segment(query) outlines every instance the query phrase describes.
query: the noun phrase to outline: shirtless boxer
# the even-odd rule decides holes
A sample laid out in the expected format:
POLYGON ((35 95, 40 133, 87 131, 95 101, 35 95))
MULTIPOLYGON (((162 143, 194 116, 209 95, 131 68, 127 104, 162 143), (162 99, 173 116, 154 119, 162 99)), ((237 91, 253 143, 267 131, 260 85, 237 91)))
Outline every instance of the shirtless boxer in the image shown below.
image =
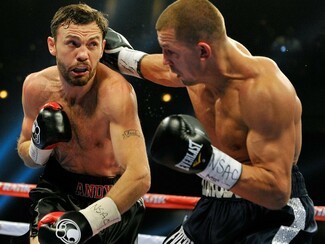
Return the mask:
POLYGON ((28 167, 44 167, 44 171, 35 189, 30 192, 32 202, 31 243, 132 243, 136 242, 139 226, 144 213, 144 206, 141 198, 150 188, 150 172, 144 139, 137 111, 136 95, 131 85, 119 74, 98 62, 102 56, 105 43, 104 37, 108 26, 108 21, 102 13, 84 4, 75 4, 59 8, 51 22, 52 37, 47 38, 49 51, 56 59, 57 65, 29 75, 24 82, 22 100, 24 115, 21 134, 17 145, 19 155, 28 167))
POLYGON ((227 36, 223 16, 213 4, 206 0, 179 0, 167 7, 160 16, 156 24, 159 43, 162 49, 162 54, 148 55, 142 52, 133 50, 127 41, 115 32, 107 37, 103 63, 126 74, 146 79, 165 86, 186 87, 198 121, 189 115, 172 115, 164 119, 158 127, 152 141, 150 152, 153 159, 157 162, 178 171, 189 173, 195 173, 202 178, 202 196, 192 214, 183 224, 167 237, 164 243, 197 243, 201 244, 230 243, 309 243, 317 230, 314 214, 313 202, 308 196, 303 177, 298 168, 297 164, 302 145, 301 122, 302 106, 293 86, 274 61, 265 57, 255 57, 241 44, 227 36))

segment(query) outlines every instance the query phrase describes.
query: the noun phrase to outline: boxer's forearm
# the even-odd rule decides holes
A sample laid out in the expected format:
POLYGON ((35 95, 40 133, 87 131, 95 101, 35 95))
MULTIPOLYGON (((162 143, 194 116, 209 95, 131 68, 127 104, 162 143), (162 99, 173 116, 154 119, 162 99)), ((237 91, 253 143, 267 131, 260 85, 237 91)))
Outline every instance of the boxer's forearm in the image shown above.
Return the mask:
POLYGON ((275 172, 259 167, 248 165, 243 165, 243 168, 240 180, 236 184, 231 190, 234 193, 248 200, 257 204, 265 207, 269 209, 279 209, 286 205, 290 197, 290 175, 280 175, 279 172, 275 172))
POLYGON ((124 36, 110 28, 109 27, 107 34, 105 38, 106 41, 104 53, 101 62, 107 66, 123 74, 145 79, 161 85, 172 87, 182 87, 184 86, 181 81, 177 77, 177 75, 171 72, 169 66, 163 63, 163 54, 148 54, 144 52, 138 50, 134 50, 133 48, 124 36))
POLYGON ((142 75, 144 79, 149 80, 157 84, 170 87, 184 87, 184 86, 175 73, 172 73, 168 65, 164 65, 163 62, 163 55, 161 54, 149 54, 151 55, 146 55, 141 61, 140 68, 142 75))

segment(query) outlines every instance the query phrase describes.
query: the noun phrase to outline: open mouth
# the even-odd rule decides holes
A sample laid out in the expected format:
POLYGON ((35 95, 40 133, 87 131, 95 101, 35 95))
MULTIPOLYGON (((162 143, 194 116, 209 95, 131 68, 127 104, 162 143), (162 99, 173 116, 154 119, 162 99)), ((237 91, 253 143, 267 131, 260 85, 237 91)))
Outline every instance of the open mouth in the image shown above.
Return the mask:
POLYGON ((84 67, 77 67, 72 69, 72 71, 74 74, 79 76, 82 75, 86 74, 88 71, 88 67, 82 66, 84 67))
POLYGON ((84 68, 77 68, 73 69, 74 72, 79 73, 86 72, 88 70, 85 66, 84 68))

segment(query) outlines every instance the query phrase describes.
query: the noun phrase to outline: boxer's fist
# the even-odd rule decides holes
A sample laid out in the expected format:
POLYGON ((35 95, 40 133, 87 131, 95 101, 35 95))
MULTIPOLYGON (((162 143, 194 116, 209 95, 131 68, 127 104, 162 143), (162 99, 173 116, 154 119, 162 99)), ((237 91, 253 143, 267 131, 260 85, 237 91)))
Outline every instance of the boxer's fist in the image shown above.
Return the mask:
POLYGON ((151 156, 156 162, 178 171, 186 173, 195 173, 202 178, 228 190, 234 186, 240 178, 242 170, 242 164, 230 156, 223 152, 212 146, 208 137, 201 125, 200 122, 193 117, 188 115, 172 115, 163 120, 158 127, 153 137, 150 149, 151 156))
POLYGON ((158 163, 178 171, 185 173, 198 173, 205 169, 211 158, 213 150, 209 138, 201 125, 193 116, 178 114, 180 115, 172 115, 164 119, 159 125, 153 137, 150 150, 151 157, 158 163))
POLYGON ((119 71, 118 62, 118 58, 120 51, 124 48, 133 49, 133 48, 129 43, 125 37, 119 33, 115 31, 110 28, 108 28, 105 38, 106 41, 105 48, 101 62, 103 63, 112 69, 116 71, 119 71))
POLYGON ((49 102, 43 106, 34 122, 32 130, 32 140, 35 146, 40 149, 50 149, 54 147, 56 143, 61 142, 68 142, 71 138, 71 128, 69 120, 67 114, 63 110, 62 106, 55 102, 49 102))
POLYGON ((62 106, 55 102, 49 102, 43 106, 33 124, 32 131, 31 144, 29 152, 30 156, 36 164, 43 165, 47 160, 56 144, 60 142, 66 142, 70 140, 72 136, 70 123, 67 114, 63 110, 62 106))
POLYGON ((142 77, 140 69, 140 65, 141 59, 147 54, 140 51, 133 50, 133 48, 124 36, 108 27, 107 33, 105 37, 106 42, 104 51, 103 56, 100 61, 107 66, 114 70, 119 72, 123 74, 134 76, 139 78, 143 78, 142 77))
POLYGON ((40 221, 38 225, 39 229, 38 239, 41 244, 73 243, 74 244, 83 243, 93 235, 90 225, 84 215, 79 212, 72 211, 70 212, 56 212, 50 213, 43 217, 40 221))
POLYGON ((80 212, 74 211, 62 213, 63 212, 54 212, 47 215, 42 218, 39 223, 39 231, 38 238, 41 244, 67 243, 75 244, 84 242, 104 229, 121 220, 121 215, 114 201, 109 197, 105 197, 98 200, 90 205, 86 208, 79 211, 80 212))

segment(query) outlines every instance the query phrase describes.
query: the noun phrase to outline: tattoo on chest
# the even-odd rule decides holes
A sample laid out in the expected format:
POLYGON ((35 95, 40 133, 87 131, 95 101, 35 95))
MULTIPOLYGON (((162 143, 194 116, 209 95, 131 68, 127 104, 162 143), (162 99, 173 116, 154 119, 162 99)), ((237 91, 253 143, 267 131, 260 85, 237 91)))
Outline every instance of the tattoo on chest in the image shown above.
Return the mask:
POLYGON ((135 136, 140 137, 141 135, 139 131, 137 130, 132 129, 128 130, 124 131, 125 132, 121 135, 123 135, 123 139, 130 138, 128 137, 135 136))

